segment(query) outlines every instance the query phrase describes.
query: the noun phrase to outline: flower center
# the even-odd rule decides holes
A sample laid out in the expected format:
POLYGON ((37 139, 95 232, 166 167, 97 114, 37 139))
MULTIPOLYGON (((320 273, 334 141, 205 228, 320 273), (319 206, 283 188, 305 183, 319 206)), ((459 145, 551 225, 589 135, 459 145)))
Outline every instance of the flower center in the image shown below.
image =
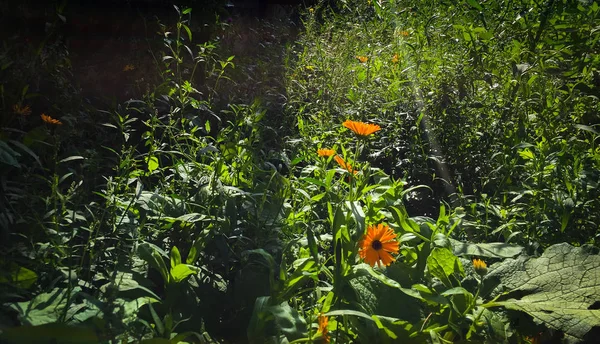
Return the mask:
POLYGON ((382 249, 382 243, 378 240, 374 240, 371 245, 373 249, 377 251, 381 249, 382 249))

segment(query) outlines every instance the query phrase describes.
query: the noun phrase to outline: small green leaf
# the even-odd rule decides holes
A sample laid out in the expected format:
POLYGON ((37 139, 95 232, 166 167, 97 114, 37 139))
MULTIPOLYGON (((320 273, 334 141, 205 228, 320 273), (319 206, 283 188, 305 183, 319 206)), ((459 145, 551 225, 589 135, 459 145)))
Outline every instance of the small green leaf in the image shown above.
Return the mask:
POLYGON ((71 156, 66 158, 65 158, 59 161, 59 163, 62 163, 75 160, 84 160, 86 159, 82 156, 71 156))
POLYGON ((153 172, 155 170, 159 167, 159 161, 157 157, 153 156, 147 156, 145 159, 148 169, 149 172, 153 172))

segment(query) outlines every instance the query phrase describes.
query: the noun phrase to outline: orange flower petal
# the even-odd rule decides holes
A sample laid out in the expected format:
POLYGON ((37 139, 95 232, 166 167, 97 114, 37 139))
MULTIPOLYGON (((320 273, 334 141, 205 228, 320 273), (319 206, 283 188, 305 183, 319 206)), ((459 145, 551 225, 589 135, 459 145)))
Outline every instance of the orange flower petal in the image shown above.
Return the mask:
POLYGON ((368 226, 367 230, 359 244, 359 256, 367 263, 373 267, 377 263, 380 267, 382 262, 386 266, 390 265, 395 259, 391 254, 398 254, 400 244, 396 239, 396 233, 386 225, 382 224, 368 226))
POLYGON ((329 157, 335 155, 335 150, 331 149, 318 149, 318 155, 321 157, 329 157))
POLYGON ((387 252, 383 250, 380 250, 379 253, 379 257, 385 266, 389 266, 395 259, 387 252))
POLYGON ((351 130, 360 137, 365 137, 370 135, 382 129, 379 125, 347 120, 343 123, 343 126, 351 130))

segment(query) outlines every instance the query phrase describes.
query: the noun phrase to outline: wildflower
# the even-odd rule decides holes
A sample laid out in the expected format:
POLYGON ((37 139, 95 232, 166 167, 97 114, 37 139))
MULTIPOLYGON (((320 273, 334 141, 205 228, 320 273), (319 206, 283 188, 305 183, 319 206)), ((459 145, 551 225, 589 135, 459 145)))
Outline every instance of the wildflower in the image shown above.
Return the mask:
POLYGON ((335 155, 335 150, 331 149, 318 149, 318 155, 321 157, 329 157, 335 155))
POLYGON ((478 274, 482 276, 486 274, 487 272, 487 267, 486 263, 482 260, 478 259, 473 259, 473 266, 475 270, 478 274))
POLYGON ((394 54, 391 60, 392 63, 398 63, 399 60, 398 55, 399 54, 394 54))
POLYGON ((368 61, 368 57, 364 56, 356 56, 357 59, 362 63, 364 63, 368 61))
POLYGON ((311 7, 308 9, 311 14, 314 13, 314 8, 311 7))
POLYGON ((396 234, 388 226, 381 224, 369 226, 366 233, 361 240, 359 254, 364 261, 373 267, 376 262, 380 268, 382 261, 385 266, 389 266, 395 260, 390 253, 398 254, 399 248, 399 243, 396 239, 396 234))
POLYGON ((400 31, 399 30, 398 35, 405 37, 408 37, 409 36, 409 32, 407 31, 400 31))
POLYGON ((20 115, 27 116, 31 114, 31 109, 28 105, 24 106, 23 106, 16 104, 14 105, 13 106, 13 112, 20 115))
POLYGON ((130 64, 128 64, 124 66, 123 70, 124 72, 131 71, 135 69, 134 65, 130 64))
POLYGON ((337 154, 334 158, 334 159, 341 167, 342 168, 346 170, 350 173, 356 174, 359 172, 353 169, 351 165, 344 161, 344 159, 338 155, 337 154))
POLYGON ((42 120, 47 123, 56 125, 60 125, 64 124, 60 121, 42 113, 41 116, 42 120))
POLYGON ((318 318, 318 325, 319 323, 318 333, 321 333, 322 339, 321 343, 329 343, 330 339, 328 335, 328 331, 327 327, 328 323, 328 317, 321 314, 318 318))
POLYGON ((364 137, 368 136, 381 129, 379 125, 347 120, 343 124, 343 126, 351 130, 360 137, 364 137))

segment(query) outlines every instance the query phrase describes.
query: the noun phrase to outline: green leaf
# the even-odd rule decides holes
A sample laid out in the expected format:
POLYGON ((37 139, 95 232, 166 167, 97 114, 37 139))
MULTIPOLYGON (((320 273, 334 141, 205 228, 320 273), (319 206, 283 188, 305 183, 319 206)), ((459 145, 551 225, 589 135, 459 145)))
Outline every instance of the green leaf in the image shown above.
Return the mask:
POLYGON ((18 287, 26 289, 30 288, 37 280, 37 274, 33 271, 24 267, 19 266, 19 265, 14 263, 10 263, 6 273, 0 276, 0 283, 10 283, 18 287))
POLYGON ((477 244, 471 243, 464 243, 454 239, 450 239, 453 249, 454 256, 477 256, 493 258, 513 258, 523 252, 523 247, 504 243, 481 243, 477 244))
POLYGON ((483 6, 482 8, 478 1, 476 0, 467 0, 467 3, 472 7, 478 9, 479 11, 483 11, 483 6))
POLYGON ((181 255, 177 247, 175 246, 173 246, 171 250, 170 259, 171 268, 176 268, 174 267, 182 263, 181 259, 181 255))
POLYGON ((65 158, 59 161, 59 163, 62 163, 77 160, 84 160, 86 159, 82 156, 71 156, 66 158, 65 158))
MULTIPOLYGON (((29 325, 34 326, 57 322, 64 313, 69 289, 55 288, 50 292, 40 294, 29 301, 13 303, 9 307, 18 312, 20 321, 25 325, 29 325)), ((71 290, 71 296, 68 298, 73 298, 75 294, 82 290, 78 287, 71 290)))
POLYGON ((189 41, 191 42, 192 40, 192 34, 190 29, 187 25, 183 24, 182 25, 182 26, 185 30, 187 32, 189 41))
POLYGON ((404 288, 396 281, 391 279, 384 275, 375 271, 371 266, 367 264, 362 263, 354 266, 352 271, 353 275, 358 276, 363 276, 370 275, 384 284, 388 286, 399 290, 410 296, 414 297, 418 299, 422 299, 419 293, 415 290, 404 288))
POLYGON ((521 157, 526 160, 530 160, 534 158, 535 156, 533 152, 527 148, 524 149, 518 152, 521 157))
POLYGON ((173 282, 177 283, 182 281, 184 280, 191 275, 196 274, 199 272, 199 268, 186 264, 178 264, 170 270, 170 274, 173 282))
POLYGON ((448 278, 452 275, 457 274, 464 276, 464 271, 462 265, 458 259, 449 249, 436 247, 432 251, 427 259, 427 266, 430 273, 434 276, 441 280, 444 285, 448 287, 452 287, 452 281, 448 278))
POLYGON ((159 161, 157 157, 153 156, 148 156, 145 158, 145 162, 147 163, 148 170, 149 172, 153 172, 155 170, 159 167, 159 161))
POLYGON ((564 243, 551 246, 538 258, 520 257, 516 259, 508 259, 498 265, 487 275, 485 279, 496 279, 500 281, 497 291, 510 290, 505 301, 490 302, 487 307, 501 306, 514 310, 525 312, 534 318, 534 322, 543 323, 550 328, 564 332, 567 342, 574 342, 590 340, 584 336, 594 327, 600 327, 600 311, 595 306, 600 298, 600 256, 597 249, 591 246, 574 247, 568 244, 564 243))
POLYGON ((15 151, 3 141, 0 141, 0 163, 5 163, 5 164, 13 166, 20 169, 20 165, 16 159, 16 158, 20 156, 20 154, 15 151))

